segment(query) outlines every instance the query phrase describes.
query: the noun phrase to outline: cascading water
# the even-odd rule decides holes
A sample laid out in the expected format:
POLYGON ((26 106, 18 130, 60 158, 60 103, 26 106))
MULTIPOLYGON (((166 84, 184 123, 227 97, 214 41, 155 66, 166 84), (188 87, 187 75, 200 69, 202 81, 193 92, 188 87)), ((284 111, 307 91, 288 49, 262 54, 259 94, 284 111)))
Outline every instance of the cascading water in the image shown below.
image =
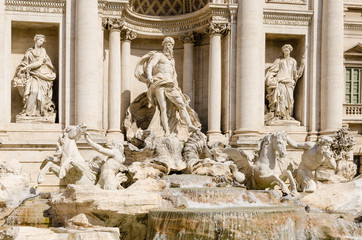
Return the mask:
POLYGON ((300 206, 290 206, 281 204, 276 192, 272 191, 248 191, 244 188, 224 187, 226 188, 205 187, 201 188, 173 188, 168 190, 168 194, 185 199, 186 205, 184 209, 174 209, 169 208, 153 210, 150 211, 148 220, 147 239, 180 239, 187 240, 202 239, 206 240, 217 239, 279 239, 307 239, 308 231, 306 230, 307 222, 307 217, 304 208, 300 206))
POLYGON ((150 211, 148 224, 147 239, 180 239, 187 240, 202 239, 206 240, 217 239, 223 240, 230 239, 273 239, 277 240, 302 239, 307 239, 308 232, 306 230, 307 219, 303 207, 287 206, 277 207, 279 206, 267 207, 263 207, 248 207, 209 209, 163 209, 150 211))

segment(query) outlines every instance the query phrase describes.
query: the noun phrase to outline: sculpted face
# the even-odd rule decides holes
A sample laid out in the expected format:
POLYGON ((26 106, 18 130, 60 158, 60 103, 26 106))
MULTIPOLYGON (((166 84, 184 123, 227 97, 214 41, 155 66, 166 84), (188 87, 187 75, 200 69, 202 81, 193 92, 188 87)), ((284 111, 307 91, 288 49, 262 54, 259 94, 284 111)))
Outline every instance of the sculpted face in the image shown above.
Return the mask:
POLYGON ((172 59, 173 57, 173 49, 174 45, 173 43, 169 41, 170 42, 165 42, 163 45, 163 53, 168 59, 172 59))
POLYGON ((37 40, 36 43, 40 48, 43 44, 44 44, 45 40, 44 38, 41 38, 37 40))
POLYGON ((328 137, 324 137, 320 139, 318 143, 318 152, 325 156, 325 157, 329 159, 333 157, 333 154, 330 147, 333 140, 328 137))

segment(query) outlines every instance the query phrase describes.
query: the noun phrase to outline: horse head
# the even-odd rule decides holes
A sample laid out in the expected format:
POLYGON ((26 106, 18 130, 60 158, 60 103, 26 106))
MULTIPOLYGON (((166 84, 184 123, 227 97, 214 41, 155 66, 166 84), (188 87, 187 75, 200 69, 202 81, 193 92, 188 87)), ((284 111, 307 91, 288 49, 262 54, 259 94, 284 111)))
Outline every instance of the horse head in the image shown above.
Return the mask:
POLYGON ((80 124, 75 126, 70 126, 68 127, 64 130, 66 134, 67 134, 69 139, 73 139, 76 140, 83 134, 84 134, 87 129, 87 125, 83 123, 80 124))
POLYGON ((281 131, 279 132, 275 132, 271 134, 271 138, 270 139, 273 149, 278 153, 281 158, 285 157, 287 154, 287 149, 286 151, 287 145, 287 136, 285 131, 281 131))

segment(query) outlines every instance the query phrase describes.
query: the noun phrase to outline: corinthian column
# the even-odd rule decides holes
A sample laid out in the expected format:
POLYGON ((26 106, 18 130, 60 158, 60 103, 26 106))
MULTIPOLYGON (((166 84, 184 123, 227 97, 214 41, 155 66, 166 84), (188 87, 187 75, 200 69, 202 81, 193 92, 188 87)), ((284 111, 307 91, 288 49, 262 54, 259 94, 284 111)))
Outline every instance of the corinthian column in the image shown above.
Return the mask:
POLYGON ((184 53, 183 62, 183 82, 182 87, 183 93, 186 93, 190 99, 190 107, 194 108, 194 95, 193 97, 194 91, 193 87, 194 61, 193 55, 194 51, 194 43, 197 41, 195 33, 191 32, 189 32, 180 36, 180 40, 183 42, 184 46, 184 50, 183 55, 184 53))
POLYGON ((98 19, 98 0, 76 0, 76 15, 75 38, 75 65, 76 69, 75 78, 75 120, 76 124, 83 122, 87 124, 89 129, 95 131, 99 131, 102 127, 102 81, 99 77, 98 70, 98 66, 99 48, 100 46, 98 38, 101 25, 98 19))
POLYGON ((131 41, 135 39, 138 35, 133 31, 129 29, 124 29, 122 32, 122 75, 121 80, 122 78, 121 107, 121 121, 123 122, 124 119, 126 114, 127 108, 130 106, 131 96, 130 79, 132 79, 133 71, 133 69, 131 69, 131 41))
POLYGON ((109 69, 108 102, 108 133, 113 134, 121 134, 121 71, 121 50, 120 46, 121 42, 121 30, 123 23, 120 19, 112 18, 107 18, 107 25, 109 32, 109 69))
POLYGON ((221 88, 222 86, 221 81, 222 77, 221 66, 221 36, 229 30, 229 25, 225 23, 211 23, 206 30, 210 37, 209 62, 209 73, 208 96, 208 129, 207 134, 210 142, 222 140, 221 129, 221 88))
POLYGON ((342 127, 343 102, 344 92, 344 79, 345 79, 343 67, 343 39, 344 37, 343 32, 344 28, 343 9, 343 1, 332 1, 323 1, 322 32, 322 43, 321 47, 322 51, 321 56, 321 134, 328 134, 342 127))
POLYGON ((262 54, 264 49, 263 16, 263 4, 264 0, 244 0, 239 3, 238 9, 237 28, 237 52, 236 67, 237 71, 236 82, 236 128, 233 139, 235 144, 242 144, 243 141, 255 140, 259 132, 263 127, 264 123, 264 84, 262 54))

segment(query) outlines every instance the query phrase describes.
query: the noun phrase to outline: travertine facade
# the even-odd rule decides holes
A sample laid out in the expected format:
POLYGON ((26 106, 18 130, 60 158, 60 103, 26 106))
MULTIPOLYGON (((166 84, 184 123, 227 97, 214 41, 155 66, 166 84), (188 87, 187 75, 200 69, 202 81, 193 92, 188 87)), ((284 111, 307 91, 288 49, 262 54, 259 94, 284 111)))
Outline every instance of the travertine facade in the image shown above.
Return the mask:
MULTIPOLYGON (((331 133, 348 124, 357 144, 354 148, 355 160, 361 155, 362 139, 362 98, 361 77, 347 77, 362 70, 362 33, 361 0, 214 0, 184 1, 176 0, 153 1, 150 8, 147 0, 0 0, 0 159, 16 159, 23 164, 23 171, 35 185, 40 163, 54 152, 59 135, 66 126, 86 123, 93 140, 98 143, 104 143, 102 139, 123 139, 126 135, 123 125, 128 107, 143 92, 147 92, 147 85, 135 79, 134 72, 137 62, 150 51, 162 51, 161 44, 166 35, 175 38, 174 55, 178 85, 190 98, 189 106, 198 114, 204 132, 210 142, 220 141, 252 149, 262 136, 275 131, 286 130, 291 139, 300 142, 317 138, 331 133), (36 34, 42 34, 47 37, 44 46, 57 74, 52 86, 56 117, 54 123, 16 122, 16 116, 24 107, 23 99, 12 85, 14 74, 27 49, 33 45, 33 39, 36 34), (289 43, 294 49, 289 56, 295 59, 299 66, 305 54, 305 68, 294 88, 293 111, 287 114, 300 124, 280 124, 269 126, 264 122, 268 111, 267 88, 265 84, 265 77, 275 60, 281 56, 281 47, 289 43)), ((52 175, 46 175, 41 188, 54 190, 60 182, 52 175)), ((81 154, 88 160, 93 151, 82 138, 79 143, 81 154)), ((300 159, 303 150, 289 150, 291 160, 300 159)))

